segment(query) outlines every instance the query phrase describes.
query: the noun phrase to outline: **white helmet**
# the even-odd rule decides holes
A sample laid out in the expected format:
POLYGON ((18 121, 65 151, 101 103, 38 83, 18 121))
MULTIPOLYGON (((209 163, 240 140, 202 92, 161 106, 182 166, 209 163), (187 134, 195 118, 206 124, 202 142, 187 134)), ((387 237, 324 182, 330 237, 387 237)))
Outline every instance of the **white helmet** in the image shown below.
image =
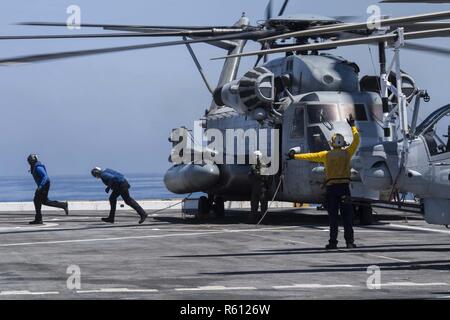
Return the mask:
POLYGON ((257 150, 253 152, 253 155, 255 159, 261 159, 262 157, 262 152, 258 150, 257 150))
POLYGON ((336 133, 332 136, 331 141, 331 143, 332 147, 337 148, 342 148, 346 146, 346 142, 344 137, 342 134, 336 133))

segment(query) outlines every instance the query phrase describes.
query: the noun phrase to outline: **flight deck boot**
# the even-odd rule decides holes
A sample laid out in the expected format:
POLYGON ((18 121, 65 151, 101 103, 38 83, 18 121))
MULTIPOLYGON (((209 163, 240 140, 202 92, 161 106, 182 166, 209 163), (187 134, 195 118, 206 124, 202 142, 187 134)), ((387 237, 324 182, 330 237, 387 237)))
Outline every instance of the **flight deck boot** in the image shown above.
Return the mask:
POLYGON ((42 225, 43 223, 43 221, 41 220, 34 220, 28 223, 31 225, 42 225))
POLYGON ((114 218, 108 217, 106 218, 101 218, 102 221, 105 222, 114 224, 114 218))
POLYGON ((69 215, 68 202, 65 202, 64 205, 63 209, 64 209, 66 215, 69 215))
POLYGON ((36 214, 34 220, 29 222, 30 225, 41 225, 43 224, 42 215, 40 211, 40 209, 36 214))
POLYGON ((327 250, 337 249, 337 242, 328 242, 330 243, 326 245, 325 248, 327 250))
POLYGON ((147 213, 143 213, 141 216, 140 221, 139 219, 139 224, 141 224, 145 221, 148 216, 148 215, 147 213))

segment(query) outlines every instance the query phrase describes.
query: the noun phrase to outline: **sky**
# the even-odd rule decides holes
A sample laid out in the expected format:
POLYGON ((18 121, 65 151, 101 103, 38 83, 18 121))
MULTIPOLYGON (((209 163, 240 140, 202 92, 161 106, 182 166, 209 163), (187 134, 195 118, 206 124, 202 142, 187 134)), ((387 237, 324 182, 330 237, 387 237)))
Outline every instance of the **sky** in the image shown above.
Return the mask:
MULTIPOLYGON (((102 55, 0 68, 0 176, 27 175, 26 156, 37 152, 51 174, 66 175, 87 174, 93 166, 110 167, 126 173, 164 173, 170 166, 167 160, 170 152, 169 136, 172 128, 184 125, 191 128, 211 102, 211 97, 185 47, 179 46, 102 55)), ((111 0, 2 0, 0 6, 0 35, 57 34, 80 32, 95 33, 98 29, 84 29, 80 31, 70 31, 63 28, 31 27, 14 25, 24 21, 46 21, 65 22, 68 16, 66 10, 71 4, 81 7, 81 22, 88 23, 174 25, 231 25, 245 12, 253 24, 264 18, 266 0, 131 0, 127 1, 111 0)), ((447 57, 402 51, 402 68, 414 76, 420 88, 428 90, 433 100, 423 107, 421 117, 448 103, 450 65, 447 57)), ((93 39, 0 41, 0 59, 21 55, 148 43, 169 39, 139 39, 93 39)), ((306 13, 334 16, 355 15, 366 21, 368 5, 378 3, 373 0, 291 0, 285 14, 306 13)), ((223 50, 204 44, 195 44, 193 47, 211 83, 217 83, 223 61, 210 61, 214 57, 223 56, 223 50)), ((414 4, 380 4, 383 15, 402 16, 450 9, 450 5, 414 4)), ((374 65, 367 44, 357 47, 337 49, 333 52, 359 64, 362 74, 374 74, 374 65)), ((449 47, 450 39, 441 38, 415 41, 419 43, 449 47)), ((254 58, 244 58, 241 67, 241 75, 253 65, 254 58)), ((283 0, 274 0, 274 11, 278 11, 283 0)), ((257 49, 256 45, 249 44, 246 50, 257 49)), ((372 47, 373 58, 377 57, 376 48, 372 47)))

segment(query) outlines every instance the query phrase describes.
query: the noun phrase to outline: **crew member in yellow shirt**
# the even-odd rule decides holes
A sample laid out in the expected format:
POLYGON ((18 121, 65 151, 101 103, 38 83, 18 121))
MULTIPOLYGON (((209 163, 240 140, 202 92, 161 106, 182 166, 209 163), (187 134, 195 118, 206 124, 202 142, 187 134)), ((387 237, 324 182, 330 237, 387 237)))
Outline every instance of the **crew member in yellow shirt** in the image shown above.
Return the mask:
POLYGON ((334 134, 331 140, 331 145, 333 149, 329 151, 323 151, 315 153, 300 154, 296 154, 296 150, 291 149, 288 156, 292 159, 323 163, 325 167, 326 177, 325 186, 326 184, 326 207, 329 216, 330 230, 330 237, 329 244, 326 245, 326 249, 336 249, 338 243, 337 239, 338 233, 338 217, 339 209, 343 218, 344 230, 344 236, 347 248, 357 248, 354 243, 353 220, 353 208, 351 204, 343 201, 343 197, 350 196, 350 190, 349 186, 351 173, 351 160, 359 145, 360 141, 360 137, 353 118, 351 115, 347 121, 351 127, 353 136, 353 141, 348 147, 342 134, 334 134))

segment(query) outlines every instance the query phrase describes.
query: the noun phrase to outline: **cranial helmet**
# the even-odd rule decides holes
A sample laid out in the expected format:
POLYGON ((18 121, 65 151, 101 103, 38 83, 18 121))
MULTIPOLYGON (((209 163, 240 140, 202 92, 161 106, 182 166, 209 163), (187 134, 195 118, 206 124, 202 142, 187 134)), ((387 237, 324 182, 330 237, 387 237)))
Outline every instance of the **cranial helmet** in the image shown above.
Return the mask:
POLYGON ((100 167, 96 167, 92 169, 91 172, 92 176, 96 177, 100 177, 99 176, 102 170, 100 167))
POLYGON ((261 159, 262 155, 262 152, 258 150, 257 150, 253 152, 253 157, 254 155, 255 159, 261 159))
POLYGON ((333 148, 342 148, 346 146, 346 142, 343 135, 339 134, 340 133, 336 133, 332 136, 331 140, 331 144, 333 148))
POLYGON ((38 158, 36 154, 30 154, 27 159, 27 162, 31 165, 35 164, 38 160, 38 158))

